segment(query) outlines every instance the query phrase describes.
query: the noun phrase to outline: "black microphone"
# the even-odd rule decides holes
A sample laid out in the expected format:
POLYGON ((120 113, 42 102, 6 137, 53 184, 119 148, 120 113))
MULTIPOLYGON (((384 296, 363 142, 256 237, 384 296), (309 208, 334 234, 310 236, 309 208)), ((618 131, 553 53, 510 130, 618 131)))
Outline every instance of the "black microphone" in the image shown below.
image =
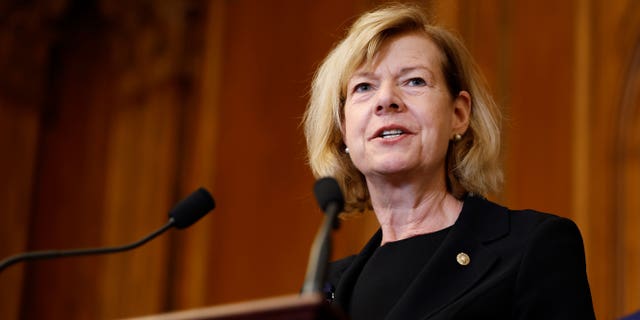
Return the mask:
POLYGON ((80 249, 39 251, 18 254, 5 259, 0 262, 0 272, 7 267, 21 261, 62 257, 103 254, 119 252, 130 250, 139 247, 174 226, 179 229, 185 228, 191 225, 215 208, 215 201, 207 190, 203 188, 200 188, 180 201, 169 213, 169 220, 164 226, 142 239, 130 244, 112 247, 104 247, 80 249))
POLYGON ((169 213, 170 220, 174 222, 173 224, 176 228, 181 229, 188 227, 197 221, 209 212, 215 208, 215 202, 213 198, 207 190, 201 187, 188 196, 177 203, 169 213))
POLYGON ((336 180, 330 177, 326 177, 318 180, 314 186, 314 193, 320 207, 325 213, 323 222, 312 245, 310 256, 302 292, 302 294, 313 294, 322 293, 322 288, 325 280, 327 267, 331 253, 331 230, 338 228, 337 217, 344 207, 344 197, 336 180))

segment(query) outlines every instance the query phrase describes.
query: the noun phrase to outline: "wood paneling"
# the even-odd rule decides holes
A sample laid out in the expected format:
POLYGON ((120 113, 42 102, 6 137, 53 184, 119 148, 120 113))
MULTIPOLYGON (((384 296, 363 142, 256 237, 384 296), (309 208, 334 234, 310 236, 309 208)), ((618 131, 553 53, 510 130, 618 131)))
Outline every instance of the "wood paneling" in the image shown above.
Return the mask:
MULTIPOLYGON (((218 152, 219 128, 221 120, 218 114, 218 99, 222 88, 223 78, 221 72, 223 64, 222 53, 225 25, 225 1, 213 1, 202 15, 203 19, 203 30, 206 35, 203 39, 193 36, 193 41, 199 41, 202 58, 192 67, 201 71, 196 74, 195 84, 192 96, 184 98, 193 103, 193 107, 183 111, 185 121, 188 125, 183 126, 180 152, 182 156, 178 164, 181 179, 178 183, 181 194, 185 195, 195 188, 202 186, 212 191, 217 166, 216 157, 218 152)), ((216 210, 207 217, 200 221, 186 232, 172 234, 172 240, 170 253, 170 272, 168 276, 169 288, 166 298, 166 307, 170 309, 184 309, 207 305, 207 282, 209 274, 209 256, 208 252, 212 235, 209 231, 215 221, 216 210)))
POLYGON ((589 206, 590 232, 586 235, 589 239, 588 258, 594 298, 598 311, 602 318, 614 318, 640 309, 640 300, 631 288, 635 285, 632 281, 637 278, 638 269, 629 269, 627 263, 640 254, 633 248, 637 248, 638 239, 632 240, 626 236, 637 232, 637 224, 633 225, 638 213, 633 211, 633 199, 637 198, 638 190, 627 189, 626 179, 636 176, 633 169, 634 131, 630 128, 637 125, 632 115, 640 108, 633 96, 632 89, 638 76, 635 53, 640 40, 640 7, 636 1, 615 1, 613 2, 594 2, 592 20, 592 57, 590 87, 593 100, 590 111, 591 148, 590 153, 589 206))
POLYGON ((570 2, 536 2, 526 1, 512 4, 509 16, 511 29, 510 51, 511 55, 508 79, 508 102, 506 106, 505 136, 506 172, 507 180, 505 196, 511 206, 520 208, 534 206, 541 210, 571 217, 570 198, 571 166, 571 129, 573 124, 571 115, 573 82, 571 61, 573 57, 572 34, 573 22, 573 10, 570 2), (554 41, 549 41, 549 34, 553 34, 554 41))
POLYGON ((354 14, 353 4, 341 1, 321 2, 289 2, 285 5, 275 5, 269 2, 231 1, 226 3, 224 14, 227 18, 224 29, 224 44, 221 48, 223 65, 220 80, 221 94, 215 102, 219 119, 217 150, 214 160, 217 166, 213 191, 220 204, 215 213, 210 239, 207 295, 208 303, 217 303, 296 292, 300 289, 307 259, 307 252, 321 216, 310 193, 313 181, 305 164, 304 141, 299 123, 306 104, 308 86, 316 65, 328 50, 336 35, 342 33, 341 23, 354 14))
POLYGON ((622 85, 615 89, 620 90, 617 114, 617 130, 615 138, 615 187, 616 241, 617 266, 616 271, 616 314, 628 314, 640 309, 640 238, 636 235, 640 224, 640 199, 637 194, 640 189, 640 30, 640 5, 636 2, 627 2, 622 15, 618 22, 620 30, 620 38, 615 42, 620 51, 608 52, 617 55, 622 64, 621 77, 622 85))
MULTIPOLYGON (((2 157, 0 157, 0 173, 3 181, 0 185, 0 210, 4 219, 4 223, 0 224, 0 253, 3 257, 27 250, 29 238, 29 229, 33 187, 32 180, 35 173, 35 164, 39 125, 39 111, 32 106, 4 100, 0 97, 0 145, 2 149, 2 157)), ((23 277, 23 266, 16 266, 4 271, 0 276, 0 308, 0 317, 8 319, 18 318, 23 277)))
MULTIPOLYGON (((7 14, 46 21, 51 27, 31 36, 52 39, 48 48, 43 49, 47 58, 45 80, 37 90, 26 87, 25 92, 41 92, 42 97, 32 98, 14 93, 15 86, 2 87, 3 113, 12 125, 7 128, 2 145, 3 153, 15 148, 15 155, 25 157, 2 166, 3 170, 14 170, 15 181, 9 181, 8 188, 1 196, 24 202, 9 209, 7 228, 14 234, 10 249, 2 248, 2 255, 25 250, 88 247, 123 244, 137 240, 166 222, 168 209, 182 194, 177 188, 183 120, 181 109, 191 107, 184 97, 195 83, 191 52, 199 48, 188 40, 202 40, 199 36, 185 37, 186 33, 200 36, 198 12, 202 11, 197 2, 166 2, 160 5, 151 5, 142 1, 112 6, 113 2, 105 3, 71 1, 62 5, 59 15, 50 20, 36 10, 23 12, 19 6, 5 7, 7 14), (32 184, 30 189, 16 195, 26 184, 32 184)), ((163 237, 137 251, 109 257, 85 257, 27 263, 25 277, 19 276, 20 268, 3 274, 3 296, 0 317, 32 319, 58 317, 75 319, 123 317, 129 315, 153 313, 166 309, 166 293, 170 291, 168 279, 170 238, 163 237)))
MULTIPOLYGON (((67 318, 71 319, 127 317, 298 292, 303 279, 309 247, 322 217, 311 194, 313 179, 305 163, 305 145, 299 123, 308 98, 308 86, 316 67, 360 11, 386 1, 357 0, 305 1, 288 0, 270 1, 35 1, 28 5, 0 5, 0 65, 0 172, 2 176, 0 210, 6 219, 0 226, 0 256, 25 250, 123 244, 138 239, 162 224, 171 205, 201 185, 212 191, 219 207, 189 230, 173 231, 135 251, 112 256, 63 259, 18 265, 0 274, 0 319, 67 318)), ((504 130, 505 191, 492 197, 514 208, 529 207, 573 218, 582 230, 586 245, 588 269, 598 319, 612 319, 640 308, 638 281, 640 240, 636 239, 638 219, 640 109, 639 91, 640 6, 635 0, 586 1, 433 0, 420 1, 436 20, 462 35, 506 115, 504 130)), ((335 237, 335 258, 356 252, 377 227, 373 216, 345 222, 335 237)))
MULTIPOLYGON (((37 175, 36 168, 40 132, 41 112, 49 59, 47 52, 51 39, 47 21, 58 15, 59 11, 54 4, 50 5, 32 4, 17 6, 11 10, 4 4, 0 8, 1 18, 0 27, 0 153, 0 178, 0 211, 4 221, 0 225, 0 258, 27 250, 29 239, 29 227, 32 220, 30 213, 33 207, 34 181, 37 175)), ((18 265, 4 271, 0 276, 0 318, 15 319, 19 316, 24 277, 24 266, 18 265)))
MULTIPOLYGON (((31 212, 28 250, 41 250, 52 248, 89 247, 98 244, 103 230, 99 221, 104 209, 104 203, 102 199, 106 150, 107 121, 109 101, 109 71, 104 69, 105 49, 102 39, 103 31, 95 24, 84 25, 85 29, 75 29, 52 50, 52 73, 43 111, 34 190, 34 206, 31 212), (94 77, 102 73, 102 78, 94 77)), ((90 316, 96 313, 99 306, 95 301, 97 286, 97 277, 103 265, 98 260, 81 258, 72 260, 64 259, 27 264, 23 296, 22 315, 30 319, 53 314, 68 314, 74 317, 90 316), (79 297, 85 297, 85 303, 81 303, 79 297)), ((87 20, 96 17, 87 15, 87 20)))

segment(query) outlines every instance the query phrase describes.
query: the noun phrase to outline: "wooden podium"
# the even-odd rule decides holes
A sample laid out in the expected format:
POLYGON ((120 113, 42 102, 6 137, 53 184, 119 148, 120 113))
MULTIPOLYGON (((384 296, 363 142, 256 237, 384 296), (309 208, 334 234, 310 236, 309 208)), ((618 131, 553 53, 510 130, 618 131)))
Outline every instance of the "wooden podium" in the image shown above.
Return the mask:
POLYGON ((208 319, 223 320, 331 320, 347 320, 347 317, 341 312, 324 301, 324 298, 320 295, 311 294, 307 295, 297 295, 291 295, 251 301, 215 306, 160 314, 128 319, 131 320, 204 320, 208 319))

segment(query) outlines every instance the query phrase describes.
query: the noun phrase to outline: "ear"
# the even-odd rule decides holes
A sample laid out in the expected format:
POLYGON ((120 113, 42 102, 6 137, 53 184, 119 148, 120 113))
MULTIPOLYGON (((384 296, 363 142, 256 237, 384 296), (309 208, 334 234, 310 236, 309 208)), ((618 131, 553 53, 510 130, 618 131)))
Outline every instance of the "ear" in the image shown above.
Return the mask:
POLYGON ((465 133, 469 126, 472 106, 470 94, 466 91, 460 91, 460 92, 453 102, 453 106, 452 129, 451 136, 458 134, 462 135, 465 133))

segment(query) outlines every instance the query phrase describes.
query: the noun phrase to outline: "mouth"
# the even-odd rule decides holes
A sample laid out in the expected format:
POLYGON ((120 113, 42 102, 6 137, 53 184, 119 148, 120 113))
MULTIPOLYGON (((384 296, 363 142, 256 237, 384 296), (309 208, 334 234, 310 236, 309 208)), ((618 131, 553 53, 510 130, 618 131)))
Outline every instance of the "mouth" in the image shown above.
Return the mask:
POLYGON ((404 132, 404 131, 400 129, 394 129, 392 130, 383 130, 378 136, 379 138, 383 138, 384 139, 397 137, 405 133, 404 132))
POLYGON ((373 139, 379 138, 382 139, 390 139, 399 137, 403 135, 411 133, 407 129, 400 127, 394 126, 393 128, 389 127, 382 128, 375 132, 375 134, 370 138, 373 139))

